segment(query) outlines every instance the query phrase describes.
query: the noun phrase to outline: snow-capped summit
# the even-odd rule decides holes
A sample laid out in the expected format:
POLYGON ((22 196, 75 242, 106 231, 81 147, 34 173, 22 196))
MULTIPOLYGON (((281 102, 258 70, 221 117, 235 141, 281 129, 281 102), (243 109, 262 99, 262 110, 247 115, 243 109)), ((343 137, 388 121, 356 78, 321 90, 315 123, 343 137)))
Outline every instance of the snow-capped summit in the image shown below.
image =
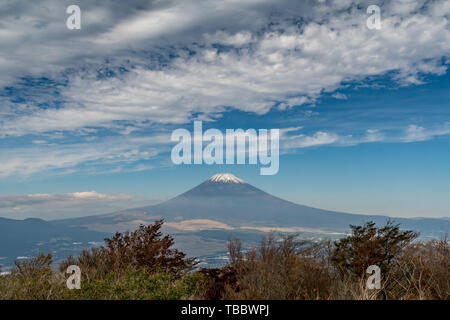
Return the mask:
POLYGON ((239 183, 237 184, 247 183, 243 180, 238 178, 232 174, 228 173, 218 173, 220 174, 216 174, 207 180, 207 181, 211 182, 228 183, 239 183))
POLYGON ((238 178, 232 174, 228 173, 219 173, 211 177, 207 180, 195 187, 180 195, 179 197, 195 199, 194 201, 199 201, 198 198, 206 199, 206 198, 213 202, 215 198, 219 197, 220 199, 227 198, 239 198, 246 197, 250 195, 259 194, 264 192, 252 186, 244 180, 238 178))

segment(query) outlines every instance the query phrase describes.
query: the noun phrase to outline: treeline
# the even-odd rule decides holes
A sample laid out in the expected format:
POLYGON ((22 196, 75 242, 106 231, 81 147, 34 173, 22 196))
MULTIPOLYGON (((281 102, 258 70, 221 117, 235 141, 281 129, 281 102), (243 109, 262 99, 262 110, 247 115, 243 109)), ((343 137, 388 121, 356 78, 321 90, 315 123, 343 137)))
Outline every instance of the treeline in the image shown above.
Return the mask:
POLYGON ((7 275, 0 276, 0 299, 229 299, 433 299, 448 300, 450 292, 450 247, 447 238, 425 242, 417 241, 418 233, 403 230, 391 222, 379 228, 371 221, 361 226, 351 226, 351 234, 335 242, 301 240, 295 235, 271 235, 264 237, 259 245, 244 251, 238 238, 229 242, 228 246, 231 262, 221 269, 198 269, 196 260, 173 248, 174 242, 172 237, 161 233, 162 220, 150 225, 141 225, 135 232, 117 233, 111 238, 105 240, 104 246, 83 251, 78 257, 69 257, 60 264, 58 272, 52 271, 52 256, 43 254, 33 259, 16 263, 16 267, 7 275), (72 265, 78 266, 81 271, 81 289, 68 290, 66 269, 72 265), (375 288, 368 286, 367 279, 375 276, 379 278, 375 288), (373 265, 379 271, 372 275, 373 265))

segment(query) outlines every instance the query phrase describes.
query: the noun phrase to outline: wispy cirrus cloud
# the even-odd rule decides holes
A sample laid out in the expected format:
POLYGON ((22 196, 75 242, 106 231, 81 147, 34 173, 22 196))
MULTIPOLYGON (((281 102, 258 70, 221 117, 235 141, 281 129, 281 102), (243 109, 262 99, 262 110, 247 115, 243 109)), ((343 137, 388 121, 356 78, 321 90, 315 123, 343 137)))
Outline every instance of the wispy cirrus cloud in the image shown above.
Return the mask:
POLYGON ((438 136, 441 136, 450 134, 450 122, 447 122, 446 124, 438 128, 428 129, 418 125, 414 124, 409 125, 405 130, 405 135, 398 140, 405 142, 409 142, 426 141, 438 136))
POLYGON ((132 199, 134 196, 127 194, 108 195, 99 193, 95 191, 87 191, 85 192, 79 192, 63 194, 37 194, 0 196, 0 208, 11 208, 14 210, 19 211, 26 207, 46 205, 50 203, 59 205, 60 206, 65 206, 69 203, 74 203, 79 204, 84 202, 97 201, 111 201, 132 199))
MULTIPOLYGON (((25 147, 7 148, 8 152, 0 152, 0 179, 12 176, 25 177, 41 172, 46 172, 58 175, 65 175, 80 172, 95 174, 144 171, 163 166, 173 166, 171 162, 167 160, 174 143, 170 141, 170 132, 166 131, 148 136, 122 136, 101 138, 93 140, 89 139, 82 143, 77 142, 64 144, 52 143, 52 138, 45 141, 32 141, 35 146, 25 147)), ((284 154, 294 152, 299 149, 324 146, 355 146, 360 144, 377 142, 394 143, 419 142, 450 134, 450 123, 445 123, 439 127, 427 128, 415 124, 411 124, 394 132, 382 129, 368 129, 357 135, 346 134, 330 131, 305 132, 304 126, 288 127, 280 130, 280 152, 284 154)), ((55 139, 60 140, 59 135, 55 139)), ((255 136, 250 137, 256 140, 255 136)))
POLYGON ((39 172, 52 172, 57 174, 72 173, 66 170, 72 168, 82 172, 94 174, 114 170, 118 172, 122 170, 129 171, 137 171, 149 169, 157 163, 149 164, 160 154, 169 150, 169 133, 149 136, 139 137, 120 136, 107 137, 81 142, 77 141, 60 143, 40 143, 30 146, 21 146, 2 148, 0 155, 0 178, 15 176, 26 177, 39 172))
POLYGON ((332 132, 318 131, 311 135, 301 133, 302 127, 292 127, 281 130, 281 147, 285 153, 298 149, 327 145, 344 146, 353 146, 365 143, 383 142, 390 143, 418 142, 430 140, 436 137, 450 135, 450 123, 444 123, 438 127, 432 128, 425 128, 415 124, 411 124, 401 130, 394 132, 390 132, 379 129, 367 129, 363 134, 357 135, 352 135, 340 134, 332 132))
POLYGON ((162 200, 160 199, 148 199, 137 197, 134 195, 125 193, 115 194, 107 194, 94 191, 82 191, 78 192, 59 194, 35 194, 13 195, 0 195, 0 216, 11 218, 24 218, 38 215, 42 218, 47 219, 62 219, 73 215, 84 216, 103 213, 108 213, 127 208, 154 204, 162 200))

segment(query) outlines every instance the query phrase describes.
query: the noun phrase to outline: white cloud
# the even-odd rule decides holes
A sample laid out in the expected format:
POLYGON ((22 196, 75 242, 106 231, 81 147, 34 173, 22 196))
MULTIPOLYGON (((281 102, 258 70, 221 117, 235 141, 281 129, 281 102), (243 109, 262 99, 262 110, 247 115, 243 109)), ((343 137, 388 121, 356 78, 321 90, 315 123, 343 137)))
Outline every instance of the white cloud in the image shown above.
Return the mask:
POLYGON ((225 45, 237 47, 241 47, 242 46, 247 45, 253 42, 252 39, 253 39, 252 34, 248 31, 238 32, 234 34, 230 34, 220 30, 214 34, 206 33, 204 37, 208 43, 220 44, 225 45))
POLYGON ((356 136, 339 134, 331 132, 318 131, 311 135, 301 133, 295 134, 292 133, 302 130, 304 127, 297 127, 285 128, 280 131, 281 146, 283 153, 289 153, 296 149, 325 145, 348 146, 353 146, 365 143, 383 142, 390 143, 419 142, 429 140, 435 137, 442 136, 450 134, 450 123, 447 122, 437 127, 427 129, 421 126, 412 124, 403 129, 400 128, 398 133, 392 133, 377 129, 367 129, 364 134, 356 136))
POLYGON ((35 194, 13 195, 0 195, 0 216, 11 218, 22 218, 38 216, 45 219, 62 219, 68 217, 95 215, 93 214, 108 213, 127 208, 148 205, 156 203, 161 200, 153 199, 138 198, 131 194, 105 194, 94 191, 79 192, 59 194, 35 194))
MULTIPOLYGON (((14 74, 21 74, 22 59, 36 60, 25 55, 39 53, 46 58, 36 65, 36 73, 70 67, 70 62, 63 60, 72 57, 75 68, 79 64, 74 57, 83 56, 82 61, 94 63, 93 67, 109 55, 115 58, 113 66, 118 66, 130 59, 136 67, 128 74, 118 77, 99 79, 89 73, 68 75, 68 85, 60 88, 66 101, 62 107, 42 109, 27 105, 23 111, 9 110, 8 117, 2 117, 0 132, 9 135, 19 135, 57 130, 77 130, 84 127, 111 127, 115 121, 125 120, 138 123, 144 120, 161 123, 180 123, 189 121, 193 113, 202 113, 206 118, 224 111, 228 106, 262 115, 279 102, 281 109, 314 101, 324 91, 332 91, 340 87, 342 81, 361 80, 368 76, 381 75, 389 71, 397 71, 394 78, 402 84, 421 84, 420 73, 442 74, 448 68, 439 60, 450 53, 450 32, 445 1, 428 2, 425 7, 423 1, 413 0, 383 7, 383 21, 381 30, 369 30, 365 25, 367 17, 365 10, 357 10, 355 4, 365 5, 366 1, 332 1, 328 3, 304 3, 305 11, 294 11, 286 1, 203 2, 202 10, 196 1, 173 1, 166 5, 149 6, 138 12, 107 23, 108 28, 91 28, 87 20, 87 29, 74 38, 59 30, 52 19, 38 32, 47 33, 47 37, 65 34, 68 39, 41 40, 46 48, 53 46, 53 55, 43 54, 43 49, 37 41, 19 42, 9 33, 31 34, 31 39, 38 37, 37 30, 23 26, 16 31, 7 29, 4 37, 23 54, 7 56, 14 60, 0 65, 0 70, 16 66, 14 74), (169 66, 147 69, 145 58, 135 51, 131 53, 127 48, 156 50, 156 43, 160 48, 170 44, 178 57, 169 61, 169 66), (299 27, 286 19, 303 17, 306 22, 299 27), (216 50, 213 43, 234 46, 234 50, 216 50), (237 18, 244 13, 253 18, 241 21, 237 18), (219 12, 225 16, 216 21, 219 12), (196 53, 187 54, 186 47, 196 53), (112 44, 106 46, 100 39, 112 44), (166 41, 158 41, 165 36, 166 41)), ((50 14, 39 11, 41 18, 33 18, 29 13, 20 16, 29 22, 35 19, 40 23, 50 14)), ((112 17, 111 11, 101 13, 106 17, 112 17)), ((4 77, 10 77, 12 72, 3 72, 4 77)))
POLYGON ((450 134, 450 123, 446 123, 446 124, 438 128, 427 129, 421 126, 414 124, 409 125, 405 130, 404 135, 398 140, 402 142, 413 142, 424 141, 429 140, 437 136, 447 135, 450 134))
POLYGON ((301 127, 297 127, 293 128, 286 128, 280 132, 281 134, 281 147, 284 152, 288 152, 294 149, 305 148, 309 147, 325 145, 329 145, 338 142, 339 138, 338 134, 319 131, 310 136, 303 134, 298 134, 288 135, 288 133, 298 131, 302 129, 301 127))
POLYGON ((415 125, 409 125, 407 129, 406 130, 406 136, 405 134, 404 140, 409 142, 420 141, 428 140, 430 135, 425 130, 423 127, 415 125))
POLYGON ((134 195, 124 194, 114 194, 112 195, 102 194, 95 191, 89 191, 87 192, 79 192, 63 194, 56 194, 52 195, 48 194, 39 194, 17 195, 0 195, 0 208, 12 208, 16 210, 21 210, 27 207, 32 206, 36 208, 36 206, 52 204, 52 205, 65 206, 69 203, 73 205, 74 203, 79 204, 86 202, 103 200, 101 201, 112 201, 133 199, 134 195))
POLYGON ((154 160, 156 156, 162 152, 169 150, 169 146, 163 145, 170 141, 168 135, 162 133, 147 137, 114 137, 80 143, 51 144, 28 147, 23 147, 10 148, 0 153, 0 178, 11 176, 27 176, 44 171, 51 171, 57 173, 73 173, 69 169, 78 167, 78 171, 83 171, 93 173, 104 170, 109 166, 113 166, 117 170, 124 168, 131 171, 140 171, 150 168, 149 164, 135 164, 139 161, 147 161, 154 160), (100 165, 104 168, 100 170, 96 167, 100 165))
POLYGON ((367 142, 379 142, 384 140, 385 138, 385 136, 377 129, 367 129, 366 131, 366 135, 364 140, 367 142))
POLYGON ((339 92, 337 92, 333 94, 332 97, 339 100, 346 100, 348 99, 347 95, 344 94, 339 92))

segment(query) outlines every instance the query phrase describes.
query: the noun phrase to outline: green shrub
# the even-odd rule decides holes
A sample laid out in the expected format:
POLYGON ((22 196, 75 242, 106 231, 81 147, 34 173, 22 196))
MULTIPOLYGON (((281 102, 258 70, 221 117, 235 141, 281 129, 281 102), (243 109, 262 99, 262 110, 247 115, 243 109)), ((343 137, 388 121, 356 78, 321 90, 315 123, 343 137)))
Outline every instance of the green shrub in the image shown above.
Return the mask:
POLYGON ((392 221, 388 221, 385 226, 380 228, 376 227, 374 222, 368 222, 361 226, 357 226, 351 225, 352 234, 335 242, 335 248, 332 255, 331 260, 333 264, 342 275, 353 275, 359 277, 364 276, 367 268, 371 265, 376 265, 381 268, 383 276, 387 276, 396 264, 401 253, 414 239, 418 237, 418 233, 411 231, 401 231, 399 225, 395 225, 392 221))
POLYGON ((143 269, 127 269, 124 273, 120 274, 116 272, 112 272, 106 275, 103 279, 99 279, 89 282, 83 282, 80 290, 73 290, 68 292, 65 298, 70 299, 111 300, 178 300, 184 298, 188 298, 197 292, 202 276, 199 274, 189 274, 180 279, 175 279, 174 276, 168 273, 152 273, 143 269))

